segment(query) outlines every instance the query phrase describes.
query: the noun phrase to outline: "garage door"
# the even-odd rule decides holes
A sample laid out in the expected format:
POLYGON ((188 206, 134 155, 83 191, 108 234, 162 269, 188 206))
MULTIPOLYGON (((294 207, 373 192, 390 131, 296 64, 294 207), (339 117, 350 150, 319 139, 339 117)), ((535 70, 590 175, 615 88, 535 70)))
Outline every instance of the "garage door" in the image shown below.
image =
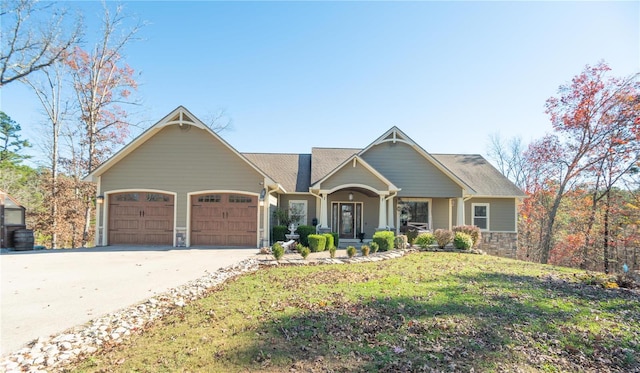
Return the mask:
POLYGON ((248 195, 220 193, 192 196, 191 217, 191 245, 232 246, 255 247, 257 239, 257 197, 248 195))
POLYGON ((168 194, 145 192, 128 192, 115 194, 109 196, 109 244, 148 245, 173 245, 174 196, 168 194))

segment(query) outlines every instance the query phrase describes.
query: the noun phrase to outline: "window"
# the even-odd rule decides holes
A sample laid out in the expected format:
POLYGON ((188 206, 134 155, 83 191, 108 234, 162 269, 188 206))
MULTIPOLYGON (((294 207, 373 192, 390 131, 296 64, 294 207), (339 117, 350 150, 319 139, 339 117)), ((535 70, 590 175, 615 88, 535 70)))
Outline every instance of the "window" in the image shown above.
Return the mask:
POLYGON ((431 214, 430 207, 431 199, 405 198, 401 198, 398 202, 398 206, 400 222, 402 227, 411 226, 417 227, 420 229, 430 229, 431 214))
POLYGON ((299 225, 307 225, 307 200, 290 200, 289 203, 289 218, 295 223, 299 225))
POLYGON ((482 230, 489 230, 489 203, 472 203, 473 224, 478 227, 482 230))
POLYGON ((170 199, 171 198, 167 195, 156 193, 147 193, 147 197, 146 198, 148 202, 168 202, 170 199))
POLYGON ((139 194, 137 193, 124 193, 116 195, 116 196, 115 200, 119 202, 132 201, 136 201, 136 203, 139 199, 139 194))
POLYGON ((210 194, 212 195, 207 195, 199 196, 198 198, 198 202, 213 203, 219 203, 221 200, 221 196, 217 194, 210 194))
POLYGON ((229 202, 232 203, 250 203, 252 202, 252 198, 250 196, 240 195, 235 195, 233 194, 229 196, 229 202))

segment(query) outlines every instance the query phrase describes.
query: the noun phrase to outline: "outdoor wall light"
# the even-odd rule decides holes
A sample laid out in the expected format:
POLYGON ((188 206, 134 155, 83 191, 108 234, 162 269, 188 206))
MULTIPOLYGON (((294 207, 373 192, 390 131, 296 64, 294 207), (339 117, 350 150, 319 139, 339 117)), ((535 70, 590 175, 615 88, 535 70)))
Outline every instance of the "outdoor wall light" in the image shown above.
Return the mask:
POLYGON ((104 201, 104 196, 102 195, 100 195, 96 197, 96 201, 98 204, 102 204, 104 201))
POLYGON ((354 197, 353 193, 351 191, 348 195, 348 197, 349 201, 353 201, 354 197))

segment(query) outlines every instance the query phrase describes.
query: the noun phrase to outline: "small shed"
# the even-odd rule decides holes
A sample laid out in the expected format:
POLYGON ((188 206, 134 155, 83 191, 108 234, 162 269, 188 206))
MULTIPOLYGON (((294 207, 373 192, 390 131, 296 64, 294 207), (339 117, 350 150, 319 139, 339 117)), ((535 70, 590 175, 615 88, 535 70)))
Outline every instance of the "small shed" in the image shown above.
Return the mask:
POLYGON ((0 248, 14 248, 13 235, 14 237, 13 231, 26 229, 25 218, 26 209, 22 206, 12 197, 0 189, 0 248))

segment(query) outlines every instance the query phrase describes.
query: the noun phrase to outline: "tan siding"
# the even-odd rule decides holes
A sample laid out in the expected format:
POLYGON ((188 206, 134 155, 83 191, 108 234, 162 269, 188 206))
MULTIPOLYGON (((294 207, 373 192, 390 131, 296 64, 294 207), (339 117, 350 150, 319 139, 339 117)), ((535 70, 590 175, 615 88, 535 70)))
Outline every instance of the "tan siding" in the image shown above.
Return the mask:
POLYGON ((312 225, 312 218, 320 218, 316 213, 316 197, 310 194, 281 194, 280 197, 280 207, 284 209, 288 209, 289 201, 294 200, 307 200, 307 220, 306 225, 312 225))
POLYGON ((230 190, 257 193, 263 188, 258 184, 264 180, 262 176, 221 142, 205 131, 193 126, 189 131, 183 131, 177 126, 170 126, 163 129, 102 175, 101 194, 117 189, 154 189, 177 193, 176 200, 177 211, 176 226, 187 227, 187 192, 205 190, 230 190))
POLYGON ((435 198, 432 201, 432 216, 433 220, 432 229, 449 229, 449 199, 435 198))
POLYGON ((511 232, 515 231, 516 218, 515 213, 515 206, 516 200, 513 198, 472 198, 465 202, 465 220, 466 224, 472 224, 473 217, 471 208, 473 203, 489 203, 490 223, 490 231, 505 232, 511 232))
POLYGON ((358 162, 354 168, 352 161, 348 164, 344 165, 342 169, 339 170, 321 184, 321 189, 329 190, 340 185, 351 184, 362 184, 370 186, 378 190, 388 190, 388 186, 358 162))
POLYGON ((383 143, 372 147, 361 157, 400 189, 399 197, 460 197, 463 189, 409 145, 402 143, 383 143))

